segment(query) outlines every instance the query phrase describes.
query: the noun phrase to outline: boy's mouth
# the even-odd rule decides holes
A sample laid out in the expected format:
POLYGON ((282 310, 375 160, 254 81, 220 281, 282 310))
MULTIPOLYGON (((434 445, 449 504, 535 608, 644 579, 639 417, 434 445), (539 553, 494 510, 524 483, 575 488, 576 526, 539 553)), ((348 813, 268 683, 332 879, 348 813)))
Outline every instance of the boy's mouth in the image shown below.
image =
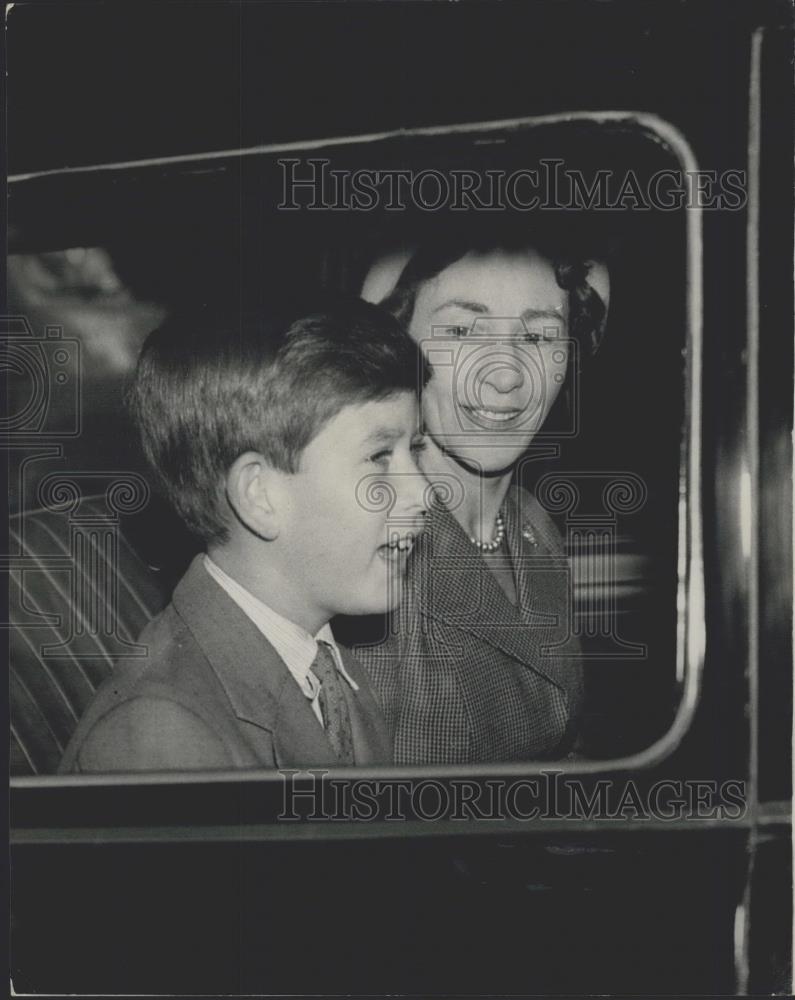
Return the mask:
POLYGON ((377 551, 380 557, 388 562, 395 563, 403 562, 407 558, 414 546, 416 535, 415 533, 409 533, 401 535, 394 533, 388 542, 378 547, 377 551))

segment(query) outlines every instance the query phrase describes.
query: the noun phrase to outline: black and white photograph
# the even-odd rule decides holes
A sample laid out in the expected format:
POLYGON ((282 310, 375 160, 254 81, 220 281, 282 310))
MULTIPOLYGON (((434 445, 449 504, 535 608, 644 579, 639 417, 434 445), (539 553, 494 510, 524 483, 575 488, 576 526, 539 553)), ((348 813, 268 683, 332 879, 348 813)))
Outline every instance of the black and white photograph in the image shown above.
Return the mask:
POLYGON ((792 994, 793 496, 793 5, 777 0, 184 0, 156 3, 26 2, 5 4, 6 294, 2 323, 8 517, 5 553, 10 799, 10 989, 13 996, 784 996, 792 994))

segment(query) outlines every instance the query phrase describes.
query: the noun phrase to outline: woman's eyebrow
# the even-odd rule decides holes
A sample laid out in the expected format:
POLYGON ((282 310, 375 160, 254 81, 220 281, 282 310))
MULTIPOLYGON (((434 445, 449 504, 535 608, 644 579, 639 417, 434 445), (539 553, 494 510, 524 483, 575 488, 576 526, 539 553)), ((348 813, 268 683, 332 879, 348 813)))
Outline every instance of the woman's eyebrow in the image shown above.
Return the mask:
POLYGON ((546 318, 550 319, 561 320, 565 318, 562 311, 557 308, 549 307, 540 309, 532 308, 528 309, 523 312, 520 318, 525 321, 529 320, 542 319, 546 318))
MULTIPOLYGON (((432 315, 447 308, 457 308, 477 314, 490 314, 491 310, 486 305, 481 303, 463 299, 454 298, 443 302, 432 310, 432 315)), ((529 308, 523 311, 520 318, 525 321, 540 319, 545 319, 563 320, 564 316, 561 309, 550 306, 542 308, 529 308)), ((501 318, 514 318, 506 316, 501 318)))
POLYGON ((432 309, 432 315, 446 308, 455 307, 468 311, 480 314, 485 314, 489 312, 488 307, 481 303, 460 299, 449 299, 432 309))

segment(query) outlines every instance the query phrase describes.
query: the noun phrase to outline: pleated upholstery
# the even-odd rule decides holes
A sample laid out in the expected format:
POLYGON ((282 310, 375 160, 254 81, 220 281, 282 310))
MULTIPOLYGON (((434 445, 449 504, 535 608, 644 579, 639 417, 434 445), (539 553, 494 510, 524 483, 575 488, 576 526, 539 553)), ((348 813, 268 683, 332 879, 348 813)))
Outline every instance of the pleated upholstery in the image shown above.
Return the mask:
POLYGON ((147 623, 166 605, 167 589, 126 539, 120 523, 109 520, 103 496, 81 500, 79 523, 65 513, 43 509, 13 516, 9 529, 9 685, 11 729, 10 768, 12 775, 54 773, 70 737, 96 690, 121 657, 141 655, 142 648, 134 641, 147 623))

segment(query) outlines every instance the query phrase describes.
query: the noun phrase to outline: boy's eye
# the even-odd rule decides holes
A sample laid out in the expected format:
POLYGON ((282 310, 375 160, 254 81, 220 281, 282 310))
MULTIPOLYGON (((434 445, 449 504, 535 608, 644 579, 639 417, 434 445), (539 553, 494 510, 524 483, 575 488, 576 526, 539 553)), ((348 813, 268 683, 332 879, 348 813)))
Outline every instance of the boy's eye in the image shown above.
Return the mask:
POLYGON ((427 444, 426 437, 420 437, 413 440, 411 444, 411 450, 414 455, 417 455, 425 451, 427 444))
POLYGON ((393 451, 392 448, 382 449, 368 457, 368 461, 374 464, 385 465, 390 461, 393 451))

